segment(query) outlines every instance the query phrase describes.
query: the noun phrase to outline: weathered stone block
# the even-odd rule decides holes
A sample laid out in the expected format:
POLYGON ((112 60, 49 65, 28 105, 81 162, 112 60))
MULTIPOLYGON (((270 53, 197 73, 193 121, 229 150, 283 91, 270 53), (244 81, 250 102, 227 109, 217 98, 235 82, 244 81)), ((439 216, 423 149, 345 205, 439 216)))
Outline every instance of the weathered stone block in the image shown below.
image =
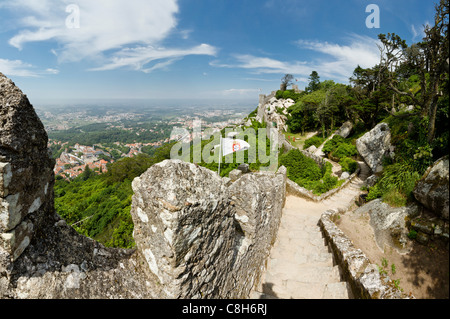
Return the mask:
POLYGON ((0 162, 0 198, 5 197, 8 195, 8 188, 11 182, 12 176, 11 166, 10 163, 4 163, 0 162))
POLYGON ((233 170, 229 173, 229 177, 232 182, 238 181, 237 180, 242 176, 243 172, 240 170, 236 169, 237 170, 233 170))
POLYGON ((281 168, 278 174, 267 173, 247 174, 228 187, 226 181, 210 170, 192 164, 179 161, 165 161, 153 166, 141 176, 132 182, 134 193, 131 213, 134 224, 134 236, 138 250, 142 252, 151 273, 162 284, 167 295, 172 298, 190 298, 199 295, 204 298, 246 298, 261 273, 260 267, 268 256, 270 246, 274 241, 279 224, 285 195, 286 171, 281 168))
POLYGON ((24 221, 12 231, 0 234, 0 244, 3 248, 11 257, 12 261, 16 260, 23 252, 30 243, 34 231, 33 224, 29 221, 24 221))
POLYGON ((435 162, 427 171, 418 183, 413 191, 415 198, 423 205, 434 213, 439 217, 448 220, 449 218, 449 160, 448 156, 435 162))
POLYGON ((364 135, 356 141, 356 146, 359 153, 363 158, 366 163, 370 168, 373 172, 377 173, 382 171, 382 161, 385 156, 390 156, 392 147, 391 144, 391 135, 388 123, 380 123, 374 128, 369 132, 364 135))

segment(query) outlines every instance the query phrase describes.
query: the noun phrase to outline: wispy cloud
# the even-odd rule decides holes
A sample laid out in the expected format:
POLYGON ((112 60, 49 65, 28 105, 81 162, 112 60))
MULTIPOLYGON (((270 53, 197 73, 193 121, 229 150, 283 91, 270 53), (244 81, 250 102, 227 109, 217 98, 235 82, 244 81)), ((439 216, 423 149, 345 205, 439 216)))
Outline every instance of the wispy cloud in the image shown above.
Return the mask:
POLYGON ((23 16, 17 19, 18 32, 9 40, 9 44, 20 50, 25 49, 30 42, 45 42, 55 44, 51 52, 57 57, 59 62, 72 62, 87 60, 102 65, 94 70, 105 70, 120 67, 127 67, 145 72, 164 68, 187 55, 194 54, 202 54, 213 55, 215 51, 210 45, 200 45, 185 49, 175 48, 167 48, 161 44, 172 34, 180 33, 182 39, 187 39, 191 31, 176 31, 177 20, 176 16, 179 11, 178 0, 133 0, 131 5, 129 0, 77 0, 76 4, 79 9, 79 28, 69 28, 66 21, 72 13, 66 11, 67 6, 75 2, 71 0, 48 0, 42 1, 26 0, 0 1, 0 8, 9 10, 13 14, 19 13, 23 16), (145 63, 157 61, 153 66, 145 67, 145 63))
POLYGON ((412 41, 418 41, 422 40, 425 36, 425 26, 429 26, 430 24, 428 21, 424 24, 419 26, 411 25, 411 30, 413 37, 412 36, 412 41))
POLYGON ((148 73, 157 69, 163 68, 168 66, 183 57, 189 55, 216 55, 217 51, 216 48, 206 44, 200 44, 202 45, 187 49, 177 49, 155 48, 151 46, 132 48, 126 48, 118 52, 112 57, 108 63, 100 67, 91 70, 100 71, 111 70, 127 66, 132 68, 138 70, 148 73), (146 65, 154 61, 159 61, 164 60, 163 62, 160 62, 149 68, 145 68, 146 65))
POLYGON ((4 59, 0 58, 0 71, 6 75, 10 76, 31 77, 38 77, 46 75, 54 75, 59 73, 59 70, 51 68, 45 69, 46 70, 41 70, 30 64, 19 60, 14 60, 4 59))
POLYGON ((298 40, 297 44, 300 48, 314 51, 323 54, 323 57, 317 59, 311 63, 317 71, 326 76, 344 79, 348 79, 358 65, 364 68, 372 67, 380 62, 380 53, 377 45, 379 40, 364 36, 354 35, 349 38, 349 44, 345 45, 326 42, 298 40))
POLYGON ((333 78, 340 81, 347 81, 352 74, 354 69, 359 65, 365 68, 375 66, 379 61, 379 51, 377 47, 378 40, 369 37, 365 37, 357 35, 353 35, 347 39, 348 44, 341 44, 317 41, 313 41, 299 40, 295 42, 299 49, 320 53, 319 57, 306 61, 281 61, 276 59, 251 55, 235 54, 232 63, 223 63, 217 60, 210 63, 211 66, 229 68, 239 68, 251 70, 254 74, 284 74, 288 73, 296 75, 300 81, 305 82, 305 75, 309 75, 314 69, 322 76, 329 78, 333 78))

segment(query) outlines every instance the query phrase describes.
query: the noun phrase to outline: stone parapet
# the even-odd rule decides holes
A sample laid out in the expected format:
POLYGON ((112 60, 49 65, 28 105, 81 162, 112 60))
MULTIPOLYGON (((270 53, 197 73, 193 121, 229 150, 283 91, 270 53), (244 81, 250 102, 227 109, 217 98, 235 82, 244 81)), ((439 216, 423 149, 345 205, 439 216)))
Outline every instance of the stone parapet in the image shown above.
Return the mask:
POLYGON ((134 236, 138 249, 143 255, 154 278, 163 286, 168 298, 246 298, 259 278, 265 261, 275 240, 284 203, 285 193, 286 171, 282 169, 276 174, 266 173, 246 174, 227 186, 227 182, 211 171, 193 164, 176 161, 166 161, 155 165, 140 177, 133 181, 134 196, 131 213, 135 227, 134 236))
POLYGON ((407 295, 395 287, 394 283, 384 276, 380 274, 377 266, 371 263, 362 250, 356 248, 353 244, 337 226, 333 222, 339 213, 334 210, 329 210, 323 213, 319 221, 319 225, 322 231, 324 237, 333 254, 335 261, 341 269, 343 273, 344 280, 349 283, 355 298, 360 299, 414 299, 413 296, 407 295))

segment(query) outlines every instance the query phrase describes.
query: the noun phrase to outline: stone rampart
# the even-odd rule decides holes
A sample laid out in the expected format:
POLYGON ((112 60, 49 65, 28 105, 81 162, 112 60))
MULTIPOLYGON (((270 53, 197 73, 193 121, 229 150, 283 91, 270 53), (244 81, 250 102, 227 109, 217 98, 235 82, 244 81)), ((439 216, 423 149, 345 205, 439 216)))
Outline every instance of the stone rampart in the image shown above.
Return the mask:
POLYGON ((283 168, 276 174, 264 173, 245 174, 229 186, 216 173, 193 164, 176 161, 165 161, 154 166, 133 182, 134 197, 131 212, 135 226, 134 235, 137 245, 144 255, 151 272, 159 283, 164 286, 169 298, 246 298, 258 280, 275 239, 280 221, 285 195, 286 172, 283 168))

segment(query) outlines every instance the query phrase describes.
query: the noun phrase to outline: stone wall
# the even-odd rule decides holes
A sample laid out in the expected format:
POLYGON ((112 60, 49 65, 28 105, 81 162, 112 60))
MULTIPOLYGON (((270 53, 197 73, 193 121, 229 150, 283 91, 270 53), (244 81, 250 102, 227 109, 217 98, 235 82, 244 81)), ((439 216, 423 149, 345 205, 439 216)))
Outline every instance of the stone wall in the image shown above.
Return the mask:
POLYGON ((30 243, 37 228, 41 227, 44 216, 53 210, 53 190, 54 176, 53 171, 54 161, 49 155, 47 145, 48 138, 43 126, 26 96, 15 86, 13 82, 0 73, 0 117, 1 121, 0 140, 0 273, 7 271, 9 265, 19 257, 30 243))
POLYGON ((145 257, 150 271, 158 282, 162 285, 169 298, 243 298, 248 296, 263 270, 279 226, 285 195, 286 172, 282 169, 276 174, 246 174, 228 187, 226 180, 219 177, 216 173, 195 165, 178 161, 166 161, 155 165, 140 177, 133 181, 134 196, 131 212, 135 226, 134 237, 137 245, 145 257))
POLYGON ((343 232, 337 227, 333 221, 339 213, 334 210, 327 210, 321 217, 319 224, 325 239, 333 254, 335 261, 339 266, 343 273, 344 280, 349 283, 353 294, 356 299, 405 299, 414 298, 413 296, 409 296, 401 291, 389 280, 380 274, 376 265, 370 263, 370 261, 361 250, 356 248, 353 244, 351 240, 347 238, 343 232))

